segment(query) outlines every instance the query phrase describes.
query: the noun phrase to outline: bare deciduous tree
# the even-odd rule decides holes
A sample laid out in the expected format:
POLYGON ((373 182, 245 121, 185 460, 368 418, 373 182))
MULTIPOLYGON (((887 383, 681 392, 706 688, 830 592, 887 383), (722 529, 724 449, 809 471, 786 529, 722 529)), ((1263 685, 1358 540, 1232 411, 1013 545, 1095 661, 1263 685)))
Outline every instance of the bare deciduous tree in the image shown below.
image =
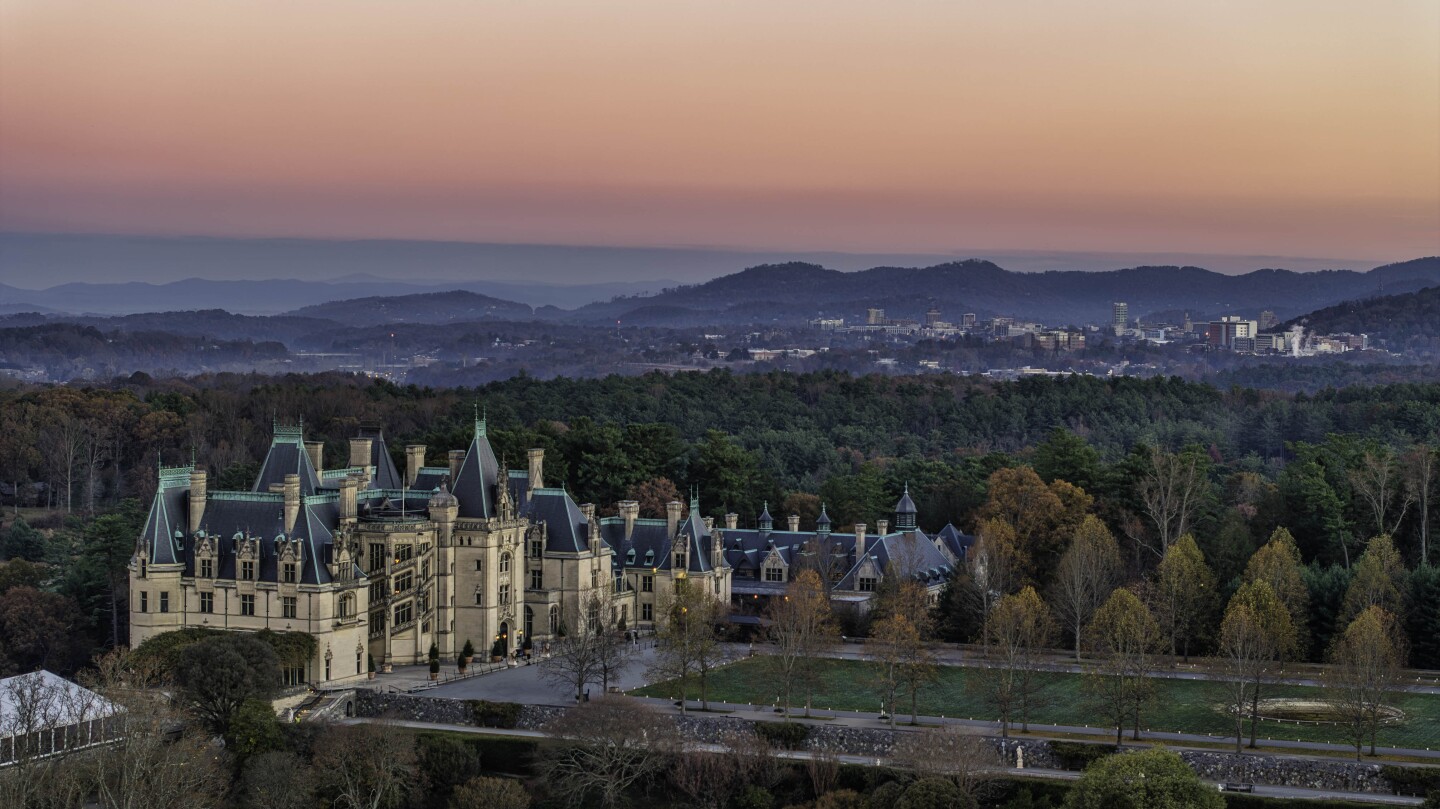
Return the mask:
POLYGON ((340 809, 390 809, 404 805, 424 786, 413 735, 396 726, 382 722, 367 722, 360 724, 330 726, 317 742, 313 765, 322 791, 331 797, 331 805, 340 809))
POLYGON ((1404 457, 1402 465, 1405 472, 1405 484, 1410 497, 1416 502, 1419 512, 1420 561, 1422 566, 1428 565, 1430 501, 1435 489, 1436 469, 1436 450, 1426 443, 1417 443, 1404 457))
POLYGON ((950 780, 964 792, 974 798, 981 798, 985 784, 999 775, 1003 765, 993 746, 981 736, 956 725, 946 725, 913 733, 898 734, 892 756, 894 764, 920 778, 937 777, 950 780))
POLYGON ((1402 475, 1393 450, 1387 446, 1367 450, 1360 458, 1357 468, 1349 470, 1348 477, 1354 491, 1370 510, 1377 535, 1393 534, 1398 528, 1414 498, 1414 491, 1403 483, 1402 475))
POLYGON ((627 697, 608 695, 567 711, 547 726, 547 733, 564 741, 547 749, 539 765, 541 776, 572 806, 581 806, 596 800, 607 808, 619 805, 626 791, 637 782, 654 776, 666 769, 680 750, 679 738, 673 722, 644 704, 627 697))
POLYGON ((1159 542, 1158 546, 1146 545, 1156 556, 1163 557, 1172 542, 1189 531, 1191 521, 1202 500, 1208 483, 1198 454, 1192 452, 1170 453, 1152 447, 1148 461, 1144 466, 1137 493, 1147 515, 1156 528, 1159 542))

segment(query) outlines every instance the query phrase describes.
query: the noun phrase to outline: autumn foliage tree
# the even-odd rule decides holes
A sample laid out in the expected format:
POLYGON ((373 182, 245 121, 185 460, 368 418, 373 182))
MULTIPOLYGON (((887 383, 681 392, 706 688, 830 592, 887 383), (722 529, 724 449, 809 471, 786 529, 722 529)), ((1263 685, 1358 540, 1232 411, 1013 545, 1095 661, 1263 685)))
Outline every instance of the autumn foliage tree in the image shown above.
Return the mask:
POLYGON ((1378 605, 1372 605, 1359 614, 1336 641, 1330 653, 1331 666, 1327 672, 1327 684, 1336 694, 1334 702, 1345 719, 1358 761, 1364 744, 1368 741, 1371 755, 1376 753, 1378 730, 1386 718, 1385 700, 1398 691, 1402 680, 1401 671, 1405 661, 1404 640, 1394 615, 1378 605))
POLYGON ((1052 603, 1073 640, 1077 662, 1084 647, 1084 631, 1100 607, 1119 583, 1123 568, 1118 545, 1110 531, 1101 520, 1093 516, 1087 516, 1076 530, 1070 545, 1060 560, 1052 585, 1052 603))
POLYGON ((1211 609, 1216 595, 1216 580, 1193 536, 1186 533, 1169 547, 1154 573, 1153 588, 1156 616, 1167 639, 1172 658, 1180 651, 1188 663, 1190 644, 1198 630, 1209 622, 1211 609))
POLYGON ((1281 665, 1297 654, 1298 635, 1288 610, 1267 581, 1261 579, 1243 584, 1230 601, 1221 624, 1216 651, 1224 677, 1216 682, 1224 691, 1235 723, 1236 753, 1241 751, 1244 717, 1250 717, 1250 746, 1255 747, 1258 719, 1258 705, 1264 688, 1277 677, 1281 665))
POLYGON ((820 655, 826 645, 838 638, 838 631, 834 622, 825 589, 818 572, 804 568, 791 583, 784 595, 771 601, 768 612, 771 623, 766 633, 776 649, 769 660, 782 685, 783 706, 788 717, 794 689, 798 686, 804 690, 806 717, 810 714, 820 655))
POLYGON ((1132 738, 1139 740, 1142 713, 1154 695, 1150 675, 1154 654, 1161 641, 1160 628, 1152 613, 1132 591, 1123 587, 1115 590, 1095 616, 1088 633, 1095 664, 1087 674, 1087 690, 1096 706, 1116 727, 1116 744, 1122 743, 1124 726, 1128 721, 1133 727, 1132 738))
POLYGON ((1048 683, 1043 665, 1045 651, 1055 635, 1055 624, 1048 607, 1032 587, 1027 586, 1018 593, 1003 597, 991 613, 986 625, 985 667, 972 672, 986 702, 998 712, 1003 737, 1007 738, 1011 726, 1018 717, 1024 731, 1028 732, 1028 721, 1037 696, 1048 683))

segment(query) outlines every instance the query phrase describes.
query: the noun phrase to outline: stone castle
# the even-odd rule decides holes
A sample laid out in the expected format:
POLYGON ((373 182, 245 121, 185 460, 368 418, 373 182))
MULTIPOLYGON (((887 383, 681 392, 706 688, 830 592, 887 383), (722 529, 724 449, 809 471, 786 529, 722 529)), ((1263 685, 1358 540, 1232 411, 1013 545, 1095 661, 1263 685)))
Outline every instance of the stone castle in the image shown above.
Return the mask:
POLYGON ((407 445, 404 475, 394 465, 381 428, 366 428, 350 440, 347 466, 326 470, 322 442, 304 440, 303 428, 278 426, 256 481, 249 491, 211 491, 203 468, 161 468, 157 491, 130 567, 132 647, 163 631, 197 627, 242 631, 304 632, 316 640, 316 655, 303 667, 285 672, 287 682, 328 683, 365 677, 371 658, 379 666, 425 663, 433 643, 444 660, 453 660, 469 640, 480 657, 542 646, 566 632, 652 627, 678 586, 697 587, 753 617, 767 598, 782 593, 794 569, 822 557, 836 603, 864 604, 887 574, 912 577, 935 595, 972 540, 948 525, 932 539, 919 530, 908 491, 896 506, 895 532, 881 519, 873 536, 860 524, 847 534, 833 533, 823 512, 814 531, 801 532, 793 515, 786 531, 775 531, 767 508, 753 529, 740 529, 737 514, 726 515, 723 529, 699 514, 698 501, 668 503, 666 519, 641 519, 636 501, 616 503, 617 516, 600 517, 592 504, 577 504, 565 489, 545 486, 543 449, 529 450, 526 470, 502 469, 487 438, 485 420, 477 417, 468 449, 449 451, 446 466, 428 466, 425 445, 407 445))

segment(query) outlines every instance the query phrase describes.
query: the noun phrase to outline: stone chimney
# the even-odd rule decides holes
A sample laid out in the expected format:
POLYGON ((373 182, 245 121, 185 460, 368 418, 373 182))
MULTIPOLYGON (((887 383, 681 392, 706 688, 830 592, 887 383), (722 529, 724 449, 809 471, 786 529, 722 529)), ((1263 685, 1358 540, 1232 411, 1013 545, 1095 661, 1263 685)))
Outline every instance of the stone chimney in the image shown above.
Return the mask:
POLYGON ((886 536, 888 533, 889 521, 886 519, 877 520, 877 528, 876 535, 880 537, 886 536))
POLYGON ((635 522, 638 517, 639 505, 637 501, 629 500, 618 502, 617 507, 620 515, 624 521, 624 537, 629 538, 633 533, 635 522))
POLYGON ((724 522, 726 530, 736 530, 738 527, 738 514, 732 512, 724 515, 724 522))
POLYGON ((675 535, 682 520, 683 508, 683 504, 677 501, 672 501, 666 504, 667 522, 667 527, 668 535, 672 537, 675 535))
POLYGON ((284 479, 283 487, 284 503, 284 530, 287 536, 292 533, 299 513, 301 496, 300 491, 300 479, 298 474, 287 474, 284 479))
POLYGON ((600 535, 599 522, 596 516, 596 506, 592 503, 584 503, 579 506, 586 522, 587 534, 587 541, 592 552, 598 551, 598 546, 600 535))
POLYGON ((405 481, 407 486, 413 486, 418 476, 420 470, 424 465, 425 460, 426 446, 422 444, 410 444, 405 447, 406 461, 406 474, 405 481))
POLYGON ((544 487, 543 476, 544 448, 532 448, 527 451, 529 489, 533 491, 544 487))
POLYGON ((324 441, 304 441, 306 451, 309 456, 312 465, 317 474, 324 469, 323 463, 324 441))
POLYGON ((338 508, 339 506, 339 517, 343 520, 354 520, 357 515, 357 492, 360 480, 354 475, 347 475, 340 482, 338 508))
POLYGON ((797 514, 790 514, 787 519, 789 532, 794 533, 799 532, 800 520, 800 516, 797 514))
POLYGON ((194 535, 201 527, 207 499, 207 472, 202 469, 195 469, 190 472, 189 483, 188 533, 194 535))
POLYGON ((466 455, 466 450, 451 450, 448 454, 448 461, 450 478, 452 489, 466 455))
POLYGON ((368 467, 371 463, 371 452, 372 440, 368 438, 351 438, 349 442, 350 448, 349 467, 368 467))
POLYGON ((702 518, 706 533, 713 533, 714 529, 714 517, 710 516, 702 518))
POLYGON ((866 529, 867 527, 865 523, 856 523, 854 526, 855 544, 856 560, 857 563, 867 555, 866 538, 866 529))

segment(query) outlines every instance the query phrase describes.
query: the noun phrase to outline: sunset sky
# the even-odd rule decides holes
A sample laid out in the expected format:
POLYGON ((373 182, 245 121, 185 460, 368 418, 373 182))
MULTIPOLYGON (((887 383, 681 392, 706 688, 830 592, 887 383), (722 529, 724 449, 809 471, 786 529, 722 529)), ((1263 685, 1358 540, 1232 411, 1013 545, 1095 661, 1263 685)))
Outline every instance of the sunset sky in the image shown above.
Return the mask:
POLYGON ((992 249, 1231 253, 1393 260, 1440 253, 1440 4, 1433 0, 1008 0, 730 0, 726 2, 553 0, 0 0, 0 231, 438 239, 528 243, 933 252, 992 249))

